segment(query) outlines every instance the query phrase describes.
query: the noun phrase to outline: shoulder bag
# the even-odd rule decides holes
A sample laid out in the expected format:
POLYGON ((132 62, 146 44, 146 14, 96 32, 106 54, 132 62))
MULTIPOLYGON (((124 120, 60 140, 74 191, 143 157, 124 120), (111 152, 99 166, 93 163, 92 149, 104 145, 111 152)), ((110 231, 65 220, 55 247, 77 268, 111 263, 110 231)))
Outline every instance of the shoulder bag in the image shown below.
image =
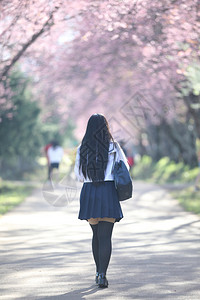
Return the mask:
POLYGON ((116 153, 115 151, 114 156, 112 172, 114 176, 114 180, 119 200, 120 201, 122 201, 132 198, 132 193, 133 189, 131 177, 127 168, 125 164, 122 160, 116 161, 116 153))

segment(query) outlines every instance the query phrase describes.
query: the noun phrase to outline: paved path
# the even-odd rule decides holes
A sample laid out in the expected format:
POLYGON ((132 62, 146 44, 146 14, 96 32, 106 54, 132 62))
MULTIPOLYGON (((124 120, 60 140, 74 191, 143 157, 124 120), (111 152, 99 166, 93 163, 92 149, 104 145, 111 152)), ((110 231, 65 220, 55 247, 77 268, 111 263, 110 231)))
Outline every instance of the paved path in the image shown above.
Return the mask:
POLYGON ((125 217, 120 223, 115 225, 113 236, 113 250, 112 257, 108 272, 109 288, 102 290, 97 288, 94 284, 94 266, 91 251, 91 230, 86 222, 77 220, 78 206, 78 199, 74 200, 71 204, 61 208, 52 206, 43 198, 41 189, 36 192, 17 208, 0 219, 0 299, 36 299, 40 300, 47 299, 107 299, 111 300, 124 299, 147 299, 200 300, 200 217, 184 212, 175 201, 170 198, 166 191, 154 185, 137 182, 135 186, 135 198, 121 204, 125 217))

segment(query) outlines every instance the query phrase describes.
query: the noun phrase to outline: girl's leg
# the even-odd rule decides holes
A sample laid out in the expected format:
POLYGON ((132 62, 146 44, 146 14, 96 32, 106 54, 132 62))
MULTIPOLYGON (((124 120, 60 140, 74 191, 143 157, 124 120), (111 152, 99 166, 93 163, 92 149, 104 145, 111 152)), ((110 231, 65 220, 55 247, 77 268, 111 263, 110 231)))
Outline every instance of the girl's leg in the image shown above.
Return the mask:
POLYGON ((52 176, 52 169, 53 169, 51 164, 50 163, 49 168, 48 179, 51 180, 53 179, 51 178, 52 176))
POLYGON ((95 225, 99 223, 99 221, 105 221, 113 223, 115 222, 115 218, 111 218, 105 217, 103 218, 92 218, 88 219, 89 224, 91 225, 95 225))
POLYGON ((98 226, 98 232, 99 252, 99 273, 103 273, 105 276, 108 267, 111 255, 112 249, 112 244, 111 240, 114 223, 110 221, 99 221, 98 226))
POLYGON ((107 270, 111 255, 112 247, 111 240, 112 232, 115 220, 114 218, 93 218, 88 220, 92 229, 93 232, 92 245, 93 256, 95 261, 96 267, 96 283, 99 283, 99 287, 106 287, 108 286, 108 282, 105 276, 107 270))
POLYGON ((106 217, 102 218, 98 218, 99 221, 107 221, 108 222, 115 223, 115 218, 111 218, 106 217))
POLYGON ((99 251, 98 234, 98 226, 99 218, 90 218, 92 219, 88 219, 88 221, 91 227, 93 232, 92 243, 92 247, 93 257, 95 262, 96 268, 96 272, 95 279, 96 283, 98 283, 99 269, 99 251))
MULTIPOLYGON (((93 232, 92 243, 92 250, 94 259, 96 266, 96 273, 100 272, 99 271, 99 250, 98 235, 97 236, 98 230, 98 224, 92 225, 91 223, 90 225, 91 227, 93 232)), ((98 277, 98 274, 97 275, 98 277)))

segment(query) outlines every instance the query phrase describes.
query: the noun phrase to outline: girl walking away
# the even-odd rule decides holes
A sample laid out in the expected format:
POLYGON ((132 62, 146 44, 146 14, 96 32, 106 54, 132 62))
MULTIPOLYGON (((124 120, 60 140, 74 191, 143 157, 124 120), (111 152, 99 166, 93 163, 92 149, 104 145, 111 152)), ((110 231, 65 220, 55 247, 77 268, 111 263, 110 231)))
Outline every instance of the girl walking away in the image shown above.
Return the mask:
POLYGON ((75 173, 78 180, 84 182, 80 196, 80 209, 78 218, 82 220, 87 220, 91 227, 93 233, 92 246, 93 255, 96 266, 96 273, 95 280, 100 288, 104 288, 108 287, 108 281, 106 277, 106 274, 111 255, 112 247, 111 238, 114 225, 115 222, 119 222, 123 217, 121 207, 119 202, 112 172, 114 161, 123 160, 127 168, 129 168, 125 155, 120 146, 114 141, 109 129, 108 123, 105 117, 100 114, 94 114, 89 118, 86 131, 80 146, 78 147, 77 152, 75 166, 75 173))

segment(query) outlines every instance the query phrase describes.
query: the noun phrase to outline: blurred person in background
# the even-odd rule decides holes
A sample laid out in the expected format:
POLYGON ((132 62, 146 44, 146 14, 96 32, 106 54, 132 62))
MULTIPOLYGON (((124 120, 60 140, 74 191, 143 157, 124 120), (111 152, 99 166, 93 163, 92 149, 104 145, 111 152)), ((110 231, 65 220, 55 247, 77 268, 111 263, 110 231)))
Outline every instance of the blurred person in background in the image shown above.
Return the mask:
POLYGON ((53 141, 51 146, 48 148, 47 153, 49 161, 49 172, 48 176, 49 180, 53 178, 52 177, 53 169, 56 169, 57 180, 58 182, 59 174, 59 166, 63 156, 63 148, 59 145, 57 141, 53 141))

